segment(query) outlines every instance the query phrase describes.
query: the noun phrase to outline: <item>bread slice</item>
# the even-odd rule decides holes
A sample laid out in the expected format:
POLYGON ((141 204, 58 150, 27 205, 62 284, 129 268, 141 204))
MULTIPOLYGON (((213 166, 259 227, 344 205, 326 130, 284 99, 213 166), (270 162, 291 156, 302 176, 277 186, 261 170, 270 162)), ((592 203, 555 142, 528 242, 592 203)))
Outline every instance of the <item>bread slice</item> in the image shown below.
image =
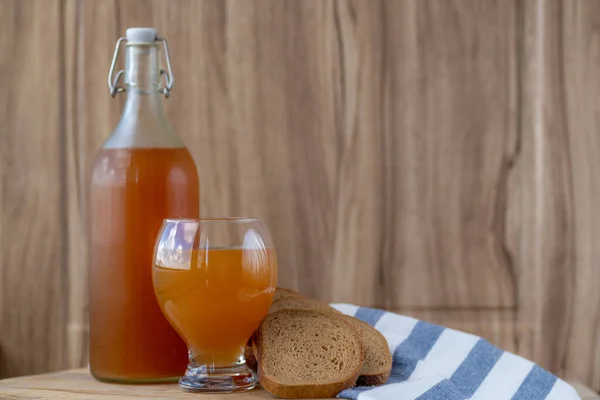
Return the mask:
POLYGON ((247 343, 244 350, 244 356, 246 363, 246 364, 251 370, 256 372, 258 367, 257 361, 255 356, 254 355, 252 340, 252 338, 250 338, 247 343))
POLYGON ((280 299, 279 301, 273 303, 269 311, 271 313, 281 310, 296 309, 300 309, 309 310, 332 313, 339 314, 341 315, 341 313, 326 303, 318 300, 305 297, 292 297, 284 299, 280 299))
POLYGON ((273 298, 273 303, 275 303, 279 301, 284 300, 296 298, 306 298, 305 296, 293 290, 279 287, 277 287, 273 298))
POLYGON ((289 398, 333 398, 342 390, 352 387, 358 378, 364 359, 363 348, 359 333, 351 326, 343 316, 331 313, 297 309, 293 310, 288 309, 270 313, 261 324, 253 336, 254 353, 258 361, 258 372, 259 380, 264 389, 278 397, 289 398))
POLYGON ((385 383, 391 374, 392 364, 392 357, 385 337, 378 331, 370 325, 356 318, 348 316, 343 317, 359 332, 364 350, 364 362, 355 386, 368 386, 379 385, 385 383))
MULTIPOLYGON (((305 309, 318 311, 339 313, 339 312, 323 302, 309 298, 293 290, 284 288, 278 287, 275 292, 270 312, 277 311, 283 309, 305 309)), ((257 371, 257 362, 253 352, 251 338, 245 348, 244 354, 246 363, 253 371, 257 371)))

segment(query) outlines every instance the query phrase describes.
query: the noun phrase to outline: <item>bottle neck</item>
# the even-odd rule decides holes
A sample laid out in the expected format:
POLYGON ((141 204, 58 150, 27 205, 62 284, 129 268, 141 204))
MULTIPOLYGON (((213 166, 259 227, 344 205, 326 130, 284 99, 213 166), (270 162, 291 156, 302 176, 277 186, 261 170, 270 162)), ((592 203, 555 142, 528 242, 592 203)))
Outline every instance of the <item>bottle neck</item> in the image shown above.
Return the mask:
POLYGON ((149 117, 164 118, 164 113, 161 98, 162 97, 159 91, 160 85, 160 70, 158 58, 158 47, 154 44, 146 44, 142 45, 129 45, 126 52, 125 73, 125 90, 127 94, 127 99, 124 110, 124 116, 135 114, 145 114, 149 117))
POLYGON ((105 144, 105 147, 181 147, 182 143, 172 131, 165 114, 162 103, 162 95, 160 91, 160 71, 157 44, 136 44, 127 46, 125 66, 125 92, 127 97, 120 121, 112 135, 105 144))
POLYGON ((160 70, 158 58, 158 48, 156 44, 136 44, 136 45, 127 45, 125 67, 125 90, 129 93, 133 93, 156 94, 158 97, 160 84, 160 70))

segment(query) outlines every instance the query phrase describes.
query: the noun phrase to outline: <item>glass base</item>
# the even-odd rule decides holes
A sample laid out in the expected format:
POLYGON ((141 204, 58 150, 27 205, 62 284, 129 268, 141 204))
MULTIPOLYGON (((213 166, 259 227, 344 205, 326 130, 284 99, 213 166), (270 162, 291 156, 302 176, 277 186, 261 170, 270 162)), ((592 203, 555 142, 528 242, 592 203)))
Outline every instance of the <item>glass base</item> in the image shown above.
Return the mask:
POLYGON ((236 392, 252 390, 256 385, 256 379, 253 374, 244 362, 228 367, 196 366, 191 363, 188 367, 184 376, 179 379, 179 385, 182 390, 186 392, 219 393, 236 392))

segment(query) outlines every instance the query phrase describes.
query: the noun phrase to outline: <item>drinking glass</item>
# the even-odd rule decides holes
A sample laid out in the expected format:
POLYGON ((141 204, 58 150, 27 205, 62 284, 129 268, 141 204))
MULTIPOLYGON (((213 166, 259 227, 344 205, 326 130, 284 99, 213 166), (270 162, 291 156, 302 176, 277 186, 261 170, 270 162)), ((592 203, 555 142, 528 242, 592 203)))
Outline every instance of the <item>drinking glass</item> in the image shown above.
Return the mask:
POLYGON ((256 385, 256 379, 245 363, 244 350, 246 343, 268 312, 276 286, 277 278, 277 262, 272 240, 266 226, 257 218, 207 218, 203 219, 168 219, 163 222, 155 247, 153 274, 154 289, 159 305, 167 319, 187 344, 189 356, 189 363, 185 374, 178 382, 183 391, 196 392, 228 392, 250 390, 256 385))

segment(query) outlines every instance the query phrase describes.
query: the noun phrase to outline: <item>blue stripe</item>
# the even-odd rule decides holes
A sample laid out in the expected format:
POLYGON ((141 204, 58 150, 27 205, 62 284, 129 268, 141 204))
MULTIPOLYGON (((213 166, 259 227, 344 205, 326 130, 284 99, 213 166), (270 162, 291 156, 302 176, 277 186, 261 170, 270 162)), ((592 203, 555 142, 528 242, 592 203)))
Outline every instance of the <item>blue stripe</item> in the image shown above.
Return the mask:
POLYGON ((371 387, 363 386, 361 387, 356 387, 349 389, 344 390, 340 392, 337 396, 339 398, 349 399, 353 400, 357 400, 359 395, 364 392, 372 389, 375 387, 371 387))
POLYGON ((467 357, 452 375, 451 379, 455 384, 467 397, 471 397, 489 373, 503 353, 504 352, 482 339, 480 339, 470 352, 467 357))
POLYGON ((429 352, 445 328, 421 321, 419 321, 415 326, 406 340, 399 344, 395 350, 393 356, 393 363, 391 375, 387 383, 395 383, 407 380, 415 369, 419 360, 423 360, 429 352))
POLYGON ((512 398, 512 400, 521 400, 544 399, 551 391, 557 380, 556 376, 552 375, 535 364, 528 375, 512 398))
POLYGON ((385 313, 385 311, 376 309, 362 307, 357 310, 355 317, 363 321, 368 323, 373 327, 378 321, 385 313))
POLYGON ((416 400, 464 400, 466 399, 465 395, 460 392, 451 381, 445 379, 437 384, 426 392, 417 398, 416 400))

